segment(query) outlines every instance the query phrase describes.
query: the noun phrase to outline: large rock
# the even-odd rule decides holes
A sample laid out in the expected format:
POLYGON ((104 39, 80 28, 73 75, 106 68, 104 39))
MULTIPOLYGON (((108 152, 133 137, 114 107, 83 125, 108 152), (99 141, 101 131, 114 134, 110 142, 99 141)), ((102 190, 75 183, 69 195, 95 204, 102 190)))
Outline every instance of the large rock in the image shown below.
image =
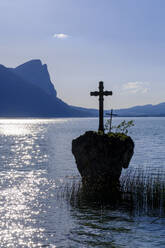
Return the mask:
POLYGON ((83 135, 72 141, 72 152, 75 157, 77 167, 82 177, 83 185, 89 186, 90 188, 94 187, 94 190, 109 188, 113 185, 119 182, 119 178, 121 174, 122 168, 128 168, 131 159, 133 154, 134 148, 134 143, 132 139, 128 136, 124 134, 119 133, 103 134, 98 134, 97 132, 89 131, 83 135))

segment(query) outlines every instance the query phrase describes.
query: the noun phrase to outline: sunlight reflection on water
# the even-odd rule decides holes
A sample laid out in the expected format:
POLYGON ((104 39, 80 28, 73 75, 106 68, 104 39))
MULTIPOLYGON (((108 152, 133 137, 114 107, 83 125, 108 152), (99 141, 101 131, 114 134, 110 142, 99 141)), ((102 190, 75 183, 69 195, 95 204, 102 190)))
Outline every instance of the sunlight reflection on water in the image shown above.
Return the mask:
POLYGON ((45 245, 48 239, 44 234, 45 229, 42 225, 43 218, 50 206, 49 205, 50 200, 54 194, 56 187, 55 181, 47 178, 46 166, 48 162, 49 152, 47 146, 48 146, 47 131, 49 124, 63 123, 68 120, 63 119, 51 120, 45 120, 7 119, 0 119, 1 154, 0 173, 1 178, 0 191, 1 191, 0 198, 0 217, 1 221, 0 232, 0 247, 14 247, 21 246, 19 247, 29 246, 27 247, 40 246, 44 242, 45 245))
POLYGON ((67 119, 44 119, 46 120, 38 119, 0 119, 0 135, 17 135, 15 136, 21 135, 25 135, 30 134, 31 130, 31 126, 38 125, 42 123, 46 124, 51 123, 62 123, 67 121, 67 119))

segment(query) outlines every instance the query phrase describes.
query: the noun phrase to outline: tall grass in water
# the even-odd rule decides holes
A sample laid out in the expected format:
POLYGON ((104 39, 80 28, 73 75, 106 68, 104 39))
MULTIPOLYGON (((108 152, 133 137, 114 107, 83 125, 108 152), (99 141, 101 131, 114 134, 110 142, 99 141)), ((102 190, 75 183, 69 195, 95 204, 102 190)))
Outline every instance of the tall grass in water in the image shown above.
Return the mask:
MULTIPOLYGON (((120 190, 119 199, 116 205, 116 197, 114 202, 109 193, 105 194, 107 200, 111 201, 105 201, 107 205, 113 208, 119 208, 127 210, 136 215, 145 215, 161 217, 165 217, 165 172, 155 170, 155 174, 151 173, 150 168, 146 169, 134 169, 130 169, 124 170, 120 178, 120 190)), ((87 206, 92 204, 98 205, 102 204, 99 198, 93 200, 91 196, 87 198, 85 193, 80 179, 75 179, 77 180, 72 180, 65 184, 64 184, 59 193, 58 196, 63 199, 64 198, 74 206, 81 206, 85 205, 87 206)))
POLYGON ((142 214, 153 215, 163 217, 165 216, 165 172, 158 170, 156 170, 154 174, 150 172, 150 168, 147 169, 129 169, 124 173, 122 175, 120 179, 121 187, 121 189, 123 200, 129 200, 132 202, 133 210, 140 215, 142 214))

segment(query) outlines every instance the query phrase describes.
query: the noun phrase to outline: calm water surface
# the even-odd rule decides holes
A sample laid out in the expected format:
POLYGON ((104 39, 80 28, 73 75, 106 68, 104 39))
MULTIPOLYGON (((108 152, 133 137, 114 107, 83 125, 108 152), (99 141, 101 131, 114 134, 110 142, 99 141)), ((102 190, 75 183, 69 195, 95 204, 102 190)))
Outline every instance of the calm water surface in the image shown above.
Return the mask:
MULTIPOLYGON (((46 120, 38 119, 0 119, 0 247, 69 247, 74 248, 81 247, 111 247, 115 248, 126 247, 134 248, 138 247, 165 247, 165 219, 161 218, 156 220, 154 216, 136 216, 125 210, 113 210, 107 207, 87 206, 84 205, 77 207, 69 203, 65 198, 59 197, 59 193, 67 184, 79 179, 79 175, 71 151, 71 140, 88 130, 97 130, 97 119, 50 119, 46 120)), ((160 168, 162 171, 165 167, 165 118, 135 118, 135 124, 130 133, 135 142, 135 153, 130 165, 133 168, 150 168, 150 172, 153 173, 160 168)), ((114 123, 118 123, 123 119, 115 118, 114 123)))

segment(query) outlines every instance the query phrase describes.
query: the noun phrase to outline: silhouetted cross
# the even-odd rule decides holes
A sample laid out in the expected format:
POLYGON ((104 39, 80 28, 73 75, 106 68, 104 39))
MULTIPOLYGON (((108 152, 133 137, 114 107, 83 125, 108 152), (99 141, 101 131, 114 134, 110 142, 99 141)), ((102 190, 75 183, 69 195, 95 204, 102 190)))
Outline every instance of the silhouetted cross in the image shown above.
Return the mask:
POLYGON ((99 96, 99 127, 98 131, 100 131, 104 132, 104 122, 103 118, 104 114, 104 109, 103 104, 104 100, 104 96, 112 95, 112 91, 104 91, 104 89, 103 82, 99 82, 99 91, 90 92, 90 95, 93 96, 99 96))

